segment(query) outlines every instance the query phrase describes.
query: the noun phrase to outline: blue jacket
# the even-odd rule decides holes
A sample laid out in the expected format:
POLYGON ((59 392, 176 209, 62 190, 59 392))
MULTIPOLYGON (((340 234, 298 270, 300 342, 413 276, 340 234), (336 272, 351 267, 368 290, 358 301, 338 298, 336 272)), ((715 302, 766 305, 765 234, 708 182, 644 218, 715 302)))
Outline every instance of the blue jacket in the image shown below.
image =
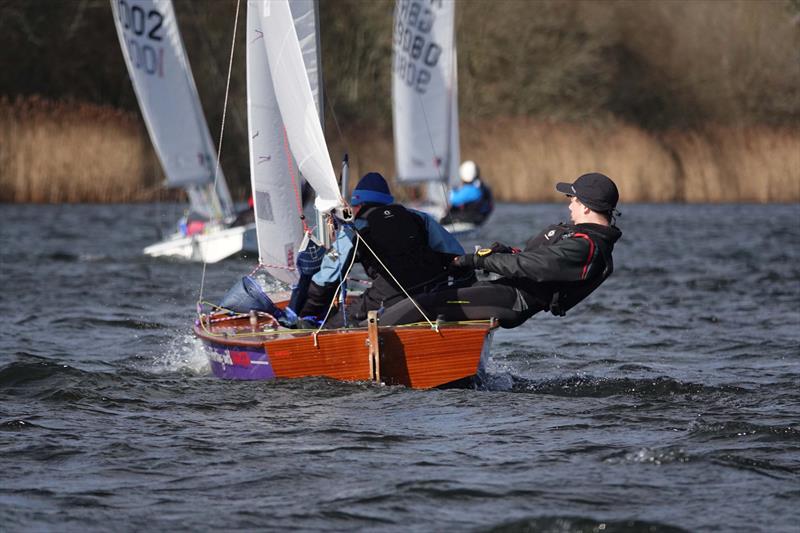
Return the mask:
POLYGON ((483 191, 479 184, 474 183, 464 184, 461 187, 450 192, 450 205, 453 207, 459 207, 468 203, 477 202, 481 200, 483 196, 483 191))

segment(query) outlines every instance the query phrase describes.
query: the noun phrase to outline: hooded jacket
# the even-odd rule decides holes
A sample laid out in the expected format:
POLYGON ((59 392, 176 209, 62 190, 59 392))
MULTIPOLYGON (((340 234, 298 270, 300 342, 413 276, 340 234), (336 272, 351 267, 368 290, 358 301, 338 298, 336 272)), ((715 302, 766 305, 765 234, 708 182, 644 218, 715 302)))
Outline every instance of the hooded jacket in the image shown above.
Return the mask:
POLYGON ((531 315, 543 309, 561 316, 596 289, 613 271, 612 251, 615 243, 621 236, 621 232, 617 227, 588 223, 575 225, 563 224, 552 225, 528 241, 523 251, 519 253, 493 253, 485 257, 475 256, 475 267, 504 276, 499 282, 516 288, 522 297, 531 315))

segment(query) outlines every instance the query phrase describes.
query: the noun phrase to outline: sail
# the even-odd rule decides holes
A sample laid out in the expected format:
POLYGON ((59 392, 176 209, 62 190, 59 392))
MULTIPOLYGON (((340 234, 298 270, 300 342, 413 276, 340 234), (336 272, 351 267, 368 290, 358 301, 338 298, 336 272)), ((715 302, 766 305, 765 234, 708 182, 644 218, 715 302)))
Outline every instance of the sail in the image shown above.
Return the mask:
POLYGON ((312 95, 321 119, 324 106, 321 60, 318 0, 291 0, 290 7, 295 27, 311 89, 312 95))
POLYGON ((295 255, 303 237, 303 228, 298 207, 299 182, 284 134, 284 128, 274 91, 258 11, 259 0, 249 0, 247 6, 246 60, 247 66, 247 104, 251 181, 258 239, 259 262, 264 265, 272 276, 286 283, 296 283, 298 276, 295 271, 295 255))
POLYGON ((455 84, 454 1, 397 0, 394 13, 392 87, 394 138, 397 177, 400 182, 449 182, 452 167, 458 165, 457 106, 457 94, 455 84))
POLYGON ((450 117, 450 141, 449 164, 449 171, 446 180, 451 188, 455 188, 460 186, 461 182, 459 174, 459 167, 461 162, 460 147, 460 134, 459 121, 458 98, 457 57, 457 49, 454 41, 453 46, 453 59, 451 67, 451 78, 450 117))
POLYGON ((317 195, 315 206, 319 212, 330 211, 344 205, 337 183, 326 145, 315 100, 311 88, 298 37, 287 0, 273 0, 255 3, 258 12, 276 97, 293 155, 304 178, 311 184, 317 195))
POLYGON ((227 217, 233 215, 233 204, 224 178, 220 172, 215 193, 210 186, 214 181, 216 153, 204 116, 186 53, 181 38, 171 0, 110 0, 115 24, 128 71, 149 133, 170 187, 185 187, 189 195, 192 209, 210 218, 227 217))

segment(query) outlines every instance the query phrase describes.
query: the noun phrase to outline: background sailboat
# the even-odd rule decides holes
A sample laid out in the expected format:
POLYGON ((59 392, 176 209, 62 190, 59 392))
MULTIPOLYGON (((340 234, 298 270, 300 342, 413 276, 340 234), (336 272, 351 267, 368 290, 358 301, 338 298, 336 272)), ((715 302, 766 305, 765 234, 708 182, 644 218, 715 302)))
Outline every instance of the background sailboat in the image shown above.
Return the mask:
POLYGON ((111 0, 112 11, 124 58, 147 129, 166 176, 166 186, 184 188, 189 199, 191 216, 203 221, 203 230, 194 235, 187 235, 187 231, 177 231, 165 240, 145 248, 144 253, 154 256, 174 256, 213 263, 243 250, 245 231, 254 231, 254 225, 229 227, 235 216, 234 206, 223 174, 217 163, 216 153, 202 109, 192 73, 180 34, 171 0, 111 0))
POLYGON ((462 184, 459 178, 460 152, 457 68, 457 53, 454 33, 455 23, 455 0, 428 2, 419 0, 396 0, 394 14, 392 76, 392 99, 396 176, 398 183, 409 185, 424 185, 424 202, 416 206, 442 221, 443 225, 453 233, 463 233, 476 229, 474 224, 448 221, 447 216, 450 190, 462 184))

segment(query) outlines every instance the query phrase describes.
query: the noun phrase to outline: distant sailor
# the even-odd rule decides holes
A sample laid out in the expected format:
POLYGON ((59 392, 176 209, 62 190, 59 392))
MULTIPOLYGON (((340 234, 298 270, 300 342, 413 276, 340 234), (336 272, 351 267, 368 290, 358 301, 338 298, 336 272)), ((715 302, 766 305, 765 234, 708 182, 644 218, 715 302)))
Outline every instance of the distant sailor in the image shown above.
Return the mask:
POLYGON ((493 198, 490 188, 480 178, 480 169, 475 162, 468 160, 461 164, 458 172, 463 183, 459 188, 451 191, 449 200, 451 208, 448 214, 443 219, 443 223, 462 222, 467 222, 479 225, 485 221, 493 210, 493 198))
POLYGON ((353 324, 365 319, 368 311, 390 306, 405 297, 400 285, 413 295, 447 286, 449 266, 454 258, 464 253, 463 248, 443 227, 427 214, 406 208, 396 203, 383 176, 379 173, 371 172, 361 178, 352 194, 351 201, 355 216, 354 227, 345 226, 341 228, 333 245, 336 255, 326 255, 319 270, 313 277, 305 300, 295 304, 299 309, 298 316, 315 321, 322 320, 334 299, 342 277, 351 263, 356 245, 356 230, 369 247, 362 242, 358 244, 356 259, 361 263, 372 282, 371 287, 343 310, 335 308, 336 313, 325 322, 325 327, 339 327, 346 323, 353 324))
MULTIPOLYGON (((443 316, 447 321, 497 318, 503 328, 517 327, 537 312, 544 310, 562 316, 601 285, 613 272, 612 252, 615 243, 621 236, 621 232, 615 225, 616 207, 619 197, 617 187, 611 179, 599 172, 581 175, 572 183, 557 183, 556 190, 565 194, 569 200, 571 224, 555 224, 530 239, 522 251, 497 242, 489 248, 455 258, 453 266, 467 270, 480 269, 503 276, 495 281, 477 283, 470 287, 445 290, 435 294, 426 294, 416 299, 430 317, 443 316)), ((416 322, 423 319, 413 303, 406 300, 386 310, 381 319, 382 326, 416 322)))

